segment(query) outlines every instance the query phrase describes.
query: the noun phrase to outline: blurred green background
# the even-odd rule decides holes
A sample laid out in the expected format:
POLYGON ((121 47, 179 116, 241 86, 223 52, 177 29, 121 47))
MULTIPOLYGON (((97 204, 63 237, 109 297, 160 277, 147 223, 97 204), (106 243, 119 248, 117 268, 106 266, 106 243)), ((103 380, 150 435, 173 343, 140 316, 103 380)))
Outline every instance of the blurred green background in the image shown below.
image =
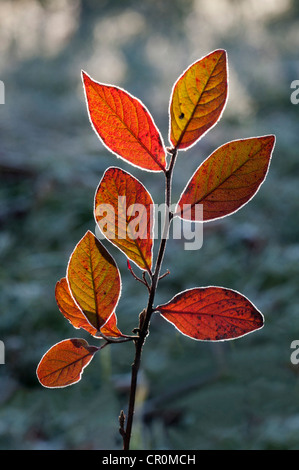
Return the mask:
MULTIPOLYGON (((299 449, 299 367, 290 363, 291 342, 299 338, 298 282, 299 274, 299 132, 299 107, 290 103, 291 82, 299 78, 299 3, 293 0, 127 0, 0 0, 0 79, 5 83, 5 104, 0 106, 0 277, 1 287, 0 339, 5 343, 5 364, 0 366, 0 449, 119 449, 118 416, 121 409, 126 410, 130 369, 134 351, 132 344, 115 345, 100 352, 85 370, 82 380, 74 386, 56 390, 43 389, 36 378, 36 366, 49 347, 64 338, 81 337, 96 342, 81 330, 74 330, 57 309, 54 296, 55 282, 64 276, 69 255, 86 230, 95 230, 92 211, 94 192, 106 168, 111 165, 120 166, 140 179, 152 193, 156 204, 163 202, 163 176, 137 170, 108 152, 97 138, 88 121, 80 74, 82 68, 96 80, 121 86, 142 100, 149 109, 168 145, 168 106, 172 85, 188 65, 217 48, 226 48, 229 61, 229 99, 222 119, 195 147, 180 154, 175 171, 173 197, 175 202, 195 168, 216 148, 230 140, 275 133, 277 141, 268 177, 258 193, 245 207, 230 217, 205 225, 203 247, 197 251, 184 251, 183 240, 170 240, 162 269, 172 272, 159 285, 156 302, 166 301, 181 290, 195 286, 220 285, 237 290, 247 296, 265 315, 265 327, 260 331, 231 342, 213 344, 193 341, 180 334, 168 323, 154 316, 144 351, 132 447, 138 449, 299 449)), ((125 257, 107 241, 106 246, 117 261, 122 274, 123 288, 117 312, 119 328, 128 334, 137 324, 137 316, 146 303, 146 291, 128 273, 125 257)))

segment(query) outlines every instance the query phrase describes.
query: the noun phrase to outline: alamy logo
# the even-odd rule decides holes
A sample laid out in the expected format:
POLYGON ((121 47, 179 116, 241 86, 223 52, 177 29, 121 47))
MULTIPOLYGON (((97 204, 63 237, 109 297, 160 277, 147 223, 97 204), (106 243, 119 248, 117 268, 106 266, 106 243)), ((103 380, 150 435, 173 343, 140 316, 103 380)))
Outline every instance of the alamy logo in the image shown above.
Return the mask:
POLYGON ((290 85, 291 89, 295 89, 294 90, 291 94, 290 99, 292 104, 297 105, 299 102, 299 80, 293 80, 290 85))
POLYGON ((290 346, 291 349, 294 349, 290 356, 290 360, 293 365, 297 365, 299 362, 299 340, 293 340, 290 346))
POLYGON ((0 104, 5 104, 5 91, 4 82, 0 80, 0 104))
POLYGON ((0 364, 5 364, 5 349, 4 342, 0 340, 0 364))
MULTIPOLYGON (((97 205, 95 213, 97 224, 95 231, 97 238, 102 239, 106 237, 111 240, 118 239, 118 240, 133 239, 135 240, 148 238, 149 234, 153 234, 153 238, 156 239, 160 236, 164 238, 161 227, 165 226, 165 204, 153 204, 149 207, 135 203, 127 207, 125 196, 118 196, 118 202, 116 206, 104 203, 97 205)), ((184 250, 197 250, 201 248, 203 243, 203 223, 203 205, 195 203, 194 207, 189 204, 184 204, 181 215, 182 217, 174 217, 172 223, 172 236, 167 229, 167 233, 166 238, 181 239, 185 239, 184 250), (195 219, 200 222, 195 223, 189 220, 191 211, 195 214, 195 219)), ((174 203, 169 209, 174 213, 176 206, 174 203)))

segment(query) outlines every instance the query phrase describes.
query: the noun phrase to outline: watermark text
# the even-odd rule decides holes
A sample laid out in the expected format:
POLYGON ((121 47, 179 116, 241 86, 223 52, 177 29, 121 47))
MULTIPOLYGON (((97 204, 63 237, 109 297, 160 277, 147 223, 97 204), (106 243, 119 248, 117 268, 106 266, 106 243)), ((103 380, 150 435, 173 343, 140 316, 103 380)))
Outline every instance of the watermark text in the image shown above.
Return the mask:
POLYGON ((291 349, 293 349, 295 350, 291 353, 290 360, 293 365, 295 365, 299 364, 299 340, 293 340, 290 346, 291 349))
POLYGON ((0 364, 5 364, 5 349, 4 342, 0 340, 0 364))
POLYGON ((5 89, 4 82, 0 80, 0 104, 5 104, 5 89))
POLYGON ((111 240, 124 240, 128 239, 135 240, 142 240, 150 237, 154 239, 161 239, 170 238, 178 240, 184 239, 184 250, 197 250, 201 248, 203 243, 203 204, 197 204, 193 206, 189 204, 184 204, 180 214, 175 214, 176 205, 171 205, 169 210, 165 204, 147 206, 137 203, 127 206, 125 196, 119 196, 117 205, 102 203, 97 206, 95 212, 95 216, 97 224, 96 229, 96 236, 100 239, 107 238, 111 240), (169 214, 174 215, 169 222, 169 214))
POLYGON ((290 98, 292 104, 297 105, 299 102, 299 80, 293 80, 291 83, 290 88, 295 90, 291 93, 290 98))

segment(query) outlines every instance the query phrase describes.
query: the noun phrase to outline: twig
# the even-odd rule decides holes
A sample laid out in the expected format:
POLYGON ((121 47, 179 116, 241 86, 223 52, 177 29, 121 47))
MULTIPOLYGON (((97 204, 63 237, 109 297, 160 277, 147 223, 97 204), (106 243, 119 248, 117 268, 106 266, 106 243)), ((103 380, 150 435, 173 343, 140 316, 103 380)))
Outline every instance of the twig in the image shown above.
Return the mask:
POLYGON ((167 268, 167 270, 164 274, 159 277, 159 280, 163 279, 165 277, 170 274, 170 272, 167 268))
POLYGON ((143 284, 149 289, 148 283, 147 282, 144 276, 145 274, 145 272, 143 272, 143 279, 139 278, 134 272, 130 264, 129 260, 127 260, 127 265, 130 272, 134 278, 136 280, 142 283, 143 284))
POLYGON ((99 330, 97 338, 98 337, 100 339, 102 338, 106 340, 106 342, 102 347, 106 346, 107 344, 116 343, 121 343, 131 341, 138 339, 138 336, 129 335, 125 335, 123 334, 119 337, 110 337, 104 334, 100 331, 99 330))

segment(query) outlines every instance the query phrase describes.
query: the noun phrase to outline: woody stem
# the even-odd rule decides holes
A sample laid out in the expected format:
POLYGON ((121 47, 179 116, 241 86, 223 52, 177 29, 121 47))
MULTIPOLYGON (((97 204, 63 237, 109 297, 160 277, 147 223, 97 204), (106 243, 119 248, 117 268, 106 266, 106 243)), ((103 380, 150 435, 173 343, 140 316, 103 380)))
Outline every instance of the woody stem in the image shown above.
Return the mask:
POLYGON ((160 277, 160 273, 165 252, 170 223, 173 217, 171 210, 171 199, 172 179, 173 171, 177 155, 177 149, 173 149, 171 152, 171 158, 169 166, 165 171, 165 214, 164 225, 155 267, 152 277, 151 284, 149 290, 149 294, 147 306, 144 312, 140 315, 139 330, 139 334, 138 338, 134 340, 135 346, 135 357, 132 365, 130 393, 128 411, 126 422, 126 427, 125 431, 121 433, 123 437, 123 449, 129 451, 135 407, 135 401, 137 386, 138 373, 141 361, 141 357, 144 344, 149 332, 149 328, 151 316, 154 310, 153 305, 158 284, 160 277))

